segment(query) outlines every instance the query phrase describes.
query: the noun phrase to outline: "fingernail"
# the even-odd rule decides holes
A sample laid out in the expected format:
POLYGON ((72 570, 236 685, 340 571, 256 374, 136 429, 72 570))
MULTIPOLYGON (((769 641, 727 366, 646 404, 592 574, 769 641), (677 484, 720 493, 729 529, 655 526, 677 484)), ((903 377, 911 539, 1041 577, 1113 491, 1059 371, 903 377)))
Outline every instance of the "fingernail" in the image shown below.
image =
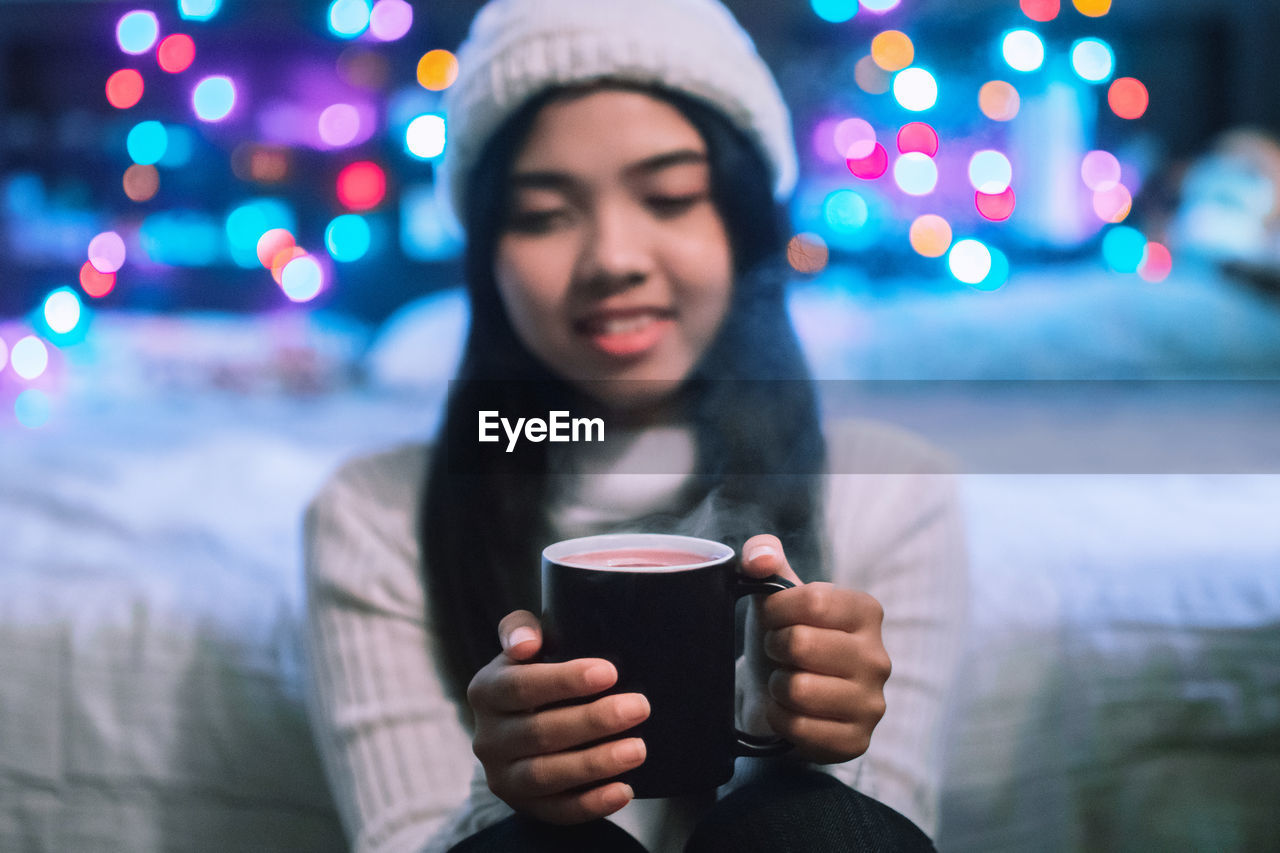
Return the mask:
POLYGON ((508 635, 507 644, 508 649, 514 648, 522 643, 537 639, 537 632, 532 628, 528 626, 518 626, 508 635))
POLYGON ((585 674, 585 678, 589 687, 597 689, 602 689, 611 685, 615 679, 613 668, 609 664, 601 663, 593 666, 588 669, 585 674))
POLYGON ((628 723, 640 720, 648 716, 650 710, 648 700, 644 697, 639 695, 635 695, 624 700, 621 704, 620 712, 623 722, 628 723))
POLYGON ((646 757, 646 748, 644 742, 636 737, 622 742, 617 745, 614 752, 615 760, 628 765, 641 762, 646 757))
POLYGON ((618 806, 627 805, 634 797, 634 792, 631 786, 624 783, 618 788, 613 791, 610 796, 611 805, 618 806))
POLYGON ((766 545, 756 545, 747 551, 746 556, 746 561, 753 562, 761 557, 768 556, 777 556, 777 551, 772 546, 766 545))

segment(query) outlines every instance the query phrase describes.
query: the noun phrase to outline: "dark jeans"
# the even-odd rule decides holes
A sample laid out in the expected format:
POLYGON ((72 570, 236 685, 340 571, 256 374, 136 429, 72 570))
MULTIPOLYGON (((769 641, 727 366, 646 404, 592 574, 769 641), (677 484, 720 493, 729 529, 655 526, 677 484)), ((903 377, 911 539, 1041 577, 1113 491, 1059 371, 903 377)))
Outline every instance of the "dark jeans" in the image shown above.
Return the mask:
MULTIPOLYGON (((904 815, 848 787, 823 771, 791 766, 770 773, 743 786, 714 804, 699 820, 685 848, 685 853, 839 853, 843 851, 897 851, 929 853, 935 849, 929 838, 904 815)), ((513 853, 527 851, 566 853, 644 853, 645 848, 625 831, 605 819, 571 826, 550 825, 517 814, 479 832, 452 848, 451 853, 513 853)))

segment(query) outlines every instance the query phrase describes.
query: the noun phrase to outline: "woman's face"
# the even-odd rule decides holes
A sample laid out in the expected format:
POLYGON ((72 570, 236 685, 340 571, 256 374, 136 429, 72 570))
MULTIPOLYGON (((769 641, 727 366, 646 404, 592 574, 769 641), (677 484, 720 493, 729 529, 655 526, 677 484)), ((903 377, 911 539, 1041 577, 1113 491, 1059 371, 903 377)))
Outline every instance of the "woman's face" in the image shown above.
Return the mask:
POLYGON ((536 116, 527 140, 513 162, 507 219, 500 232, 495 261, 496 280, 503 304, 520 340, 553 371, 607 405, 622 410, 639 410, 668 396, 686 378, 716 334, 727 311, 732 284, 731 251, 725 225, 711 198, 706 146, 699 132, 673 105, 640 92, 606 89, 552 100, 536 116))

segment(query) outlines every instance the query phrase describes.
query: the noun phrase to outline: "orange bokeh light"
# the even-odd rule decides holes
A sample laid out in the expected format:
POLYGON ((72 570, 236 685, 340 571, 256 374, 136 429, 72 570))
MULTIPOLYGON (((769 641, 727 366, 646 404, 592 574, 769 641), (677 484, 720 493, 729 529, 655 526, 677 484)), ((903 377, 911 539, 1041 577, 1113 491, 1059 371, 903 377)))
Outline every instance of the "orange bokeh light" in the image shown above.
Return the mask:
POLYGON ((454 54, 447 50, 436 49, 428 52, 422 56, 417 65, 417 80, 424 88, 434 91, 438 91, 448 88, 454 81, 458 74, 458 62, 454 54))
POLYGON ((796 271, 803 274, 816 274, 826 268, 829 260, 829 248, 819 235, 811 233, 801 233, 792 237, 788 243, 786 252, 789 265, 796 271))
POLYGON ((995 121, 1009 121, 1017 115, 1020 107, 1020 97, 1015 87, 1006 81, 994 80, 984 83, 979 92, 979 106, 981 111, 986 117, 995 121))
POLYGON ((123 189, 127 197, 132 201, 140 203, 151 200, 158 192, 160 182, 159 173, 155 166, 149 165, 134 164, 126 169, 122 181, 123 189))
POLYGON ((914 220, 909 231, 909 240, 912 247, 917 253, 925 257, 939 257, 945 254, 951 243, 953 234, 950 224, 941 216, 934 214, 924 214, 914 220))
POLYGON ((894 30, 887 30, 876 35, 871 41, 871 56, 876 65, 887 72, 894 72, 905 68, 911 64, 914 58, 914 45, 908 36, 900 31, 894 30))

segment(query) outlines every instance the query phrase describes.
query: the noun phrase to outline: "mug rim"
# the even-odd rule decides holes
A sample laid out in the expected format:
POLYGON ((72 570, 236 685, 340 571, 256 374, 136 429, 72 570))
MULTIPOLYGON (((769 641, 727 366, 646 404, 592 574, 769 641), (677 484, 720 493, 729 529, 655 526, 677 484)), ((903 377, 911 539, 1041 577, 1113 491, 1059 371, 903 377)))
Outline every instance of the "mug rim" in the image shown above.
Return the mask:
POLYGON ((635 573, 668 573, 689 571, 719 565, 732 558, 735 552, 730 546, 713 540, 683 535, 656 533, 611 533, 593 535, 561 540, 545 547, 542 552, 543 559, 557 565, 590 571, 626 572, 635 573), (706 559, 700 562, 668 566, 637 567, 633 566, 586 566, 564 562, 566 556, 581 552, 644 547, 665 548, 699 553, 706 552, 706 559))

